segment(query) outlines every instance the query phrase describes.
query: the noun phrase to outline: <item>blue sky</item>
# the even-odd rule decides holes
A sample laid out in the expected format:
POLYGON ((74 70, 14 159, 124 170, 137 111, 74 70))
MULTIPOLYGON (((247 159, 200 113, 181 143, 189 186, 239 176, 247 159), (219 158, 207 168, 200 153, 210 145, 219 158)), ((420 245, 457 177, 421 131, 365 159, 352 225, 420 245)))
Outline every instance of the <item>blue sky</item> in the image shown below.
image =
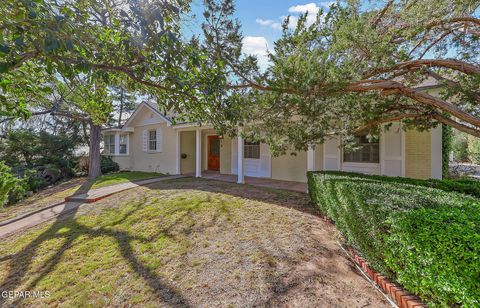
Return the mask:
MULTIPOLYGON (((308 11, 312 21, 320 8, 327 9, 332 2, 331 0, 327 1, 275 0, 235 0, 236 7, 236 11, 235 15, 240 21, 242 25, 242 31, 244 35, 244 52, 258 56, 260 66, 265 66, 267 61, 266 54, 267 49, 273 47, 273 42, 281 36, 281 23, 284 18, 289 15, 291 16, 290 24, 296 24, 296 17, 300 14, 308 11)), ((192 5, 193 13, 197 15, 197 20, 191 24, 191 32, 195 33, 199 30, 195 27, 199 27, 203 11, 202 0, 194 0, 192 5)))

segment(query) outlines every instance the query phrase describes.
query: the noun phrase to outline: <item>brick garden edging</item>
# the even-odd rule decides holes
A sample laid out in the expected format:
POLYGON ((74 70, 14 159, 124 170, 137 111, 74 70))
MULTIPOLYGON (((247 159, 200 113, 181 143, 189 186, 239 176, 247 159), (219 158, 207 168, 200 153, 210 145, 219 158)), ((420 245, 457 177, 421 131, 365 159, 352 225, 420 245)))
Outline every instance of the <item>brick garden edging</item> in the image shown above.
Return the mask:
MULTIPOLYGON (((369 279, 373 282, 386 294, 401 308, 426 308, 427 306, 421 301, 419 297, 409 293, 400 285, 391 281, 386 277, 372 269, 364 258, 360 256, 354 248, 349 245, 345 250, 348 255, 358 266, 369 279)), ((319 217, 329 225, 335 228, 335 225, 333 221, 321 213, 316 215, 319 217)))

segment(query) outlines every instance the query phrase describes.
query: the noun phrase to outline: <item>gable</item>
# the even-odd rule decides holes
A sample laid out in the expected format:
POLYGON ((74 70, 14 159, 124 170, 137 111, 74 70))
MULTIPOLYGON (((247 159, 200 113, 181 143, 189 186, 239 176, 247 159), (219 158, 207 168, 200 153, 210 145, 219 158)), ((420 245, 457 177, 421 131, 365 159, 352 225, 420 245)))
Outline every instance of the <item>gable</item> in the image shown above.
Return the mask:
POLYGON ((170 121, 156 110, 152 107, 145 103, 141 103, 126 123, 123 128, 141 126, 163 123, 167 123, 167 125, 170 125, 170 121))

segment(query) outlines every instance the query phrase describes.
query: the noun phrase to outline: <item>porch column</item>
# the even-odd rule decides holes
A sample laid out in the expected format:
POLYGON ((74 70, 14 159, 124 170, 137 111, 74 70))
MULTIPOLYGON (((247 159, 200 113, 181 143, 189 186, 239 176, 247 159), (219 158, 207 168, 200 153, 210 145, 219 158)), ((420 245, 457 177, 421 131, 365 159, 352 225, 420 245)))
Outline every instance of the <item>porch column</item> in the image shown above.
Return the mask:
POLYGON ((177 130, 176 133, 176 173, 178 176, 181 172, 181 132, 177 130))
POLYGON ((198 129, 196 131, 196 177, 201 177, 201 131, 202 130, 198 129))
POLYGON ((243 130, 244 129, 240 128, 238 130, 238 135, 237 139, 238 145, 237 150, 238 148, 238 156, 237 154, 238 160, 237 166, 238 168, 237 172, 238 176, 237 183, 242 184, 244 184, 244 168, 243 164, 244 160, 244 140, 241 134, 243 130))
POLYGON ((307 171, 314 171, 316 170, 315 161, 315 151, 312 145, 310 145, 308 146, 307 157, 307 171))

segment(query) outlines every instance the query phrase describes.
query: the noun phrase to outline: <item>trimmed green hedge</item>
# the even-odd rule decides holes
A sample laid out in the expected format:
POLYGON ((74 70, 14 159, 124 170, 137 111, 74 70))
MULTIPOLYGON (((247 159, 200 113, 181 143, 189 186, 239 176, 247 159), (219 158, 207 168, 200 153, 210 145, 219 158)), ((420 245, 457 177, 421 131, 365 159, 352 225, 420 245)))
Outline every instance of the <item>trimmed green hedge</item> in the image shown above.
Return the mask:
POLYGON ((418 295, 430 306, 443 306, 462 305, 466 307, 480 307, 480 201, 476 198, 455 192, 454 188, 459 187, 462 192, 478 191, 469 186, 473 183, 467 182, 468 190, 461 182, 449 181, 428 181, 338 172, 308 172, 309 193, 312 200, 326 216, 333 220, 348 242, 362 253, 373 268, 398 282, 411 292, 418 295))

